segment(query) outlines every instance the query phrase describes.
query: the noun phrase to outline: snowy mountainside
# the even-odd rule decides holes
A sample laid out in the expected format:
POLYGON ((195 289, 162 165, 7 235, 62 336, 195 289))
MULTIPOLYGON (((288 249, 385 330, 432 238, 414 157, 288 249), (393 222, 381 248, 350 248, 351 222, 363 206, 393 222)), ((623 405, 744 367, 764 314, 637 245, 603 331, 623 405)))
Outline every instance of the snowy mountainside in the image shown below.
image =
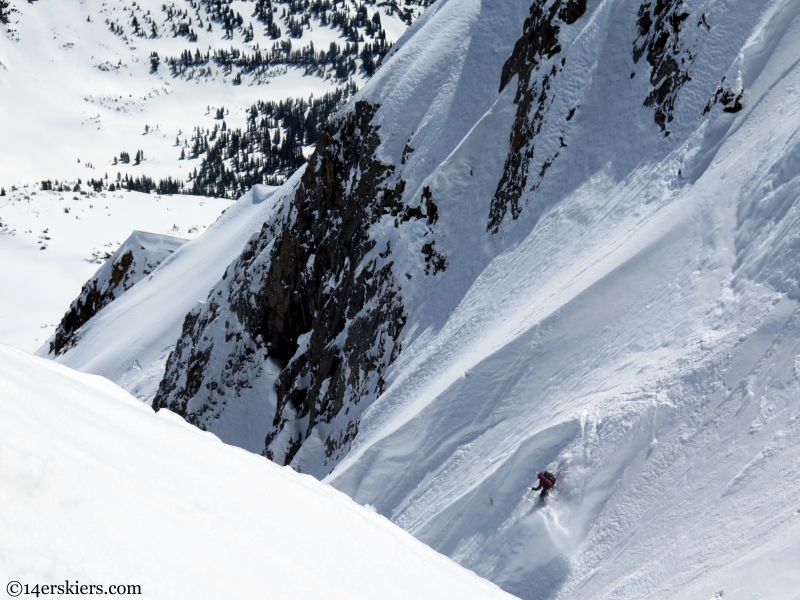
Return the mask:
MULTIPOLYGON (((307 165, 270 198, 264 225, 244 246, 205 299, 191 307, 159 383, 143 385, 138 396, 236 444, 323 479, 399 524, 422 540, 522 599, 745 596, 792 597, 797 570, 765 575, 761 567, 778 556, 785 566, 798 554, 797 483, 787 475, 797 467, 798 378, 797 241, 800 236, 797 183, 800 4, 794 1, 640 0, 448 0, 433 4, 365 86, 321 135, 307 165), (537 472, 546 467, 561 477, 554 498, 543 509, 522 499, 537 472)), ((132 363, 138 350, 105 353, 80 343, 57 360, 120 381, 118 365, 132 363)), ((132 319, 111 304, 87 330, 96 341, 132 329, 132 319)), ((153 383, 164 363, 142 361, 153 383)))
POLYGON ((58 189, 79 184, 105 190, 122 185, 128 189, 237 198, 254 184, 280 182, 300 166, 328 118, 370 77, 389 48, 424 10, 431 0, 405 0, 383 3, 348 0, 109 0, 40 0, 33 2, 14 0, 4 9, 0 38, 0 91, 5 99, 0 114, 0 186, 6 189, 34 183, 58 189))
POLYGON ((343 494, 311 478, 280 467, 202 433, 167 411, 153 411, 103 378, 85 375, 0 345, 0 470, 4 485, 0 500, 0 576, 29 586, 69 582, 104 586, 105 594, 114 593, 108 585, 136 585, 143 598, 318 598, 453 598, 496 599, 512 597, 429 548, 369 508, 357 505, 343 494))
MULTIPOLYGON (((199 236, 178 249, 149 275, 99 311, 75 332, 76 343, 59 356, 58 360, 80 364, 82 370, 102 374, 123 386, 128 391, 141 398, 152 398, 162 375, 165 361, 173 349, 188 311, 205 302, 210 288, 223 276, 226 265, 239 255, 250 238, 257 234, 274 212, 274 206, 268 201, 277 190, 268 186, 255 186, 252 190, 226 209, 221 217, 199 236)), ((252 412, 239 406, 238 434, 253 428, 265 427, 271 420, 270 405, 274 406, 273 394, 265 393, 256 400, 252 412)), ((39 349, 39 355, 53 355, 55 336, 39 349)), ((274 371, 270 363, 259 365, 259 370, 274 371)), ((259 431, 255 438, 263 438, 259 431)))
MULTIPOLYGON (((441 321, 409 314, 420 330, 391 368, 387 390, 362 416, 352 450, 327 480, 357 499, 367 501, 425 541, 521 597, 711 597, 715 593, 791 597, 798 573, 790 569, 771 580, 758 570, 766 556, 798 556, 796 485, 788 476, 799 457, 793 434, 797 420, 797 324, 793 246, 798 234, 795 160, 798 4, 687 3, 617 3, 587 4, 586 27, 576 34, 560 24, 561 56, 534 53, 540 77, 531 77, 537 102, 520 122, 518 106, 505 167, 478 191, 467 176, 490 146, 489 128, 480 123, 427 181, 443 227, 450 212, 463 220, 441 234, 440 250, 450 261, 440 285, 460 267, 473 270, 481 252, 469 252, 481 226, 495 230, 496 181, 516 180, 516 154, 527 174, 517 206, 510 202, 495 235, 507 243, 460 295, 426 296, 427 304, 452 297, 459 305, 441 321), (642 13, 677 9, 691 41, 664 47, 693 49, 689 77, 659 80, 659 60, 635 62, 630 42, 639 36, 642 13), (520 493, 545 466, 562 476, 558 500, 541 512, 526 506, 520 493), (463 215, 487 215, 491 216, 466 234, 463 215)), ((518 87, 515 99, 525 102, 526 92, 518 87)))

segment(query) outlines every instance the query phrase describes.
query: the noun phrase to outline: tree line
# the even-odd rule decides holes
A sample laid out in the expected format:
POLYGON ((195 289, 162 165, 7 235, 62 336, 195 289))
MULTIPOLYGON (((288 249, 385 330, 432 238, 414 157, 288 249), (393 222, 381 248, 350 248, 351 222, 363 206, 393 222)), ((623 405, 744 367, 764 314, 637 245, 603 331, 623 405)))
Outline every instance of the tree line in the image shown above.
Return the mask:
MULTIPOLYGON (((235 198, 247 192, 255 183, 278 185, 305 162, 303 148, 313 146, 330 119, 358 89, 352 81, 319 98, 314 97, 273 101, 260 101, 249 108, 247 124, 244 129, 228 129, 225 123, 208 131, 196 127, 190 145, 190 158, 201 158, 201 165, 193 172, 183 192, 202 195, 235 198)), ((219 119, 224 113, 220 108, 216 115, 219 119)))

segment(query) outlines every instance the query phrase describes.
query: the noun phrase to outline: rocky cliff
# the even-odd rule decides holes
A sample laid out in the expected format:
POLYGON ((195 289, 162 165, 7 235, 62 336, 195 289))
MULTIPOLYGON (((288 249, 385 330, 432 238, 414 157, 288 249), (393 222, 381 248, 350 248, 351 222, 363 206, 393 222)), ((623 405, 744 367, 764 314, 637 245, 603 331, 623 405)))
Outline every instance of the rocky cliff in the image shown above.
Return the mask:
MULTIPOLYGON (((593 81, 585 69, 586 52, 603 40, 590 38, 598 20, 609 19, 609 8, 582 0, 539 0, 514 7, 527 18, 503 30, 504 46, 471 85, 488 86, 483 106, 457 92, 447 92, 475 112, 470 121, 458 123, 455 109, 438 123, 426 117, 427 104, 448 87, 444 79, 413 90, 429 100, 409 98, 404 81, 426 57, 415 56, 410 64, 378 72, 374 82, 325 129, 303 174, 287 185, 290 191, 272 219, 265 224, 202 303, 187 316, 152 405, 171 409, 201 428, 228 433, 238 405, 250 405, 275 392, 263 410, 269 411, 272 425, 263 431, 263 454, 277 462, 303 468, 295 458, 305 444, 317 473, 327 471, 345 455, 358 432, 361 413, 386 390, 388 370, 402 351, 405 325, 411 317, 414 333, 429 319, 425 309, 439 289, 469 285, 469 274, 486 259, 465 248, 466 239, 456 239, 459 220, 472 220, 453 188, 453 175, 442 175, 445 165, 480 139, 469 129, 485 110, 513 112, 513 117, 493 132, 493 160, 504 159, 502 170, 487 173, 480 158, 470 159, 469 178, 479 169, 477 187, 493 186, 495 193, 474 205, 488 216, 482 235, 488 245, 514 243, 498 233, 521 216, 526 205, 535 204, 521 231, 529 231, 558 196, 552 185, 563 185, 569 145, 593 81), (445 273, 454 258, 459 265, 454 273, 445 273), (395 118, 398 111, 410 113, 405 120, 395 118), (541 188, 553 168, 550 187, 541 188), (406 107, 396 104, 404 96, 406 107)), ((630 37, 624 44, 631 69, 644 60, 647 86, 635 86, 632 101, 644 109, 663 138, 669 134, 681 88, 690 80, 695 48, 711 27, 707 13, 678 1, 641 2, 623 9, 632 16, 630 37), (697 31, 686 37, 685 28, 696 21, 697 31)), ((465 25, 475 41, 501 22, 487 7, 484 14, 465 25)), ((409 55, 425 51, 412 36, 391 54, 409 55)), ((420 27, 443 11, 457 10, 454 2, 435 5, 420 27)), ((444 38, 456 46, 449 59, 458 62, 458 38, 444 38)), ((661 142, 657 153, 666 154, 675 144, 661 142)))
POLYGON ((187 240, 170 236, 134 231, 131 235, 103 265, 91 280, 84 285, 79 296, 70 306, 49 343, 49 351, 51 355, 58 356, 76 344, 80 336, 79 329, 104 307, 126 292, 135 284, 150 274, 162 262, 184 244, 187 240))
POLYGON ((321 441, 326 459, 334 458, 357 434, 359 403, 376 398, 385 388, 384 372, 401 350, 397 340, 406 320, 399 284, 392 272, 391 243, 375 255, 376 240, 370 236, 370 227, 389 214, 398 226, 413 219, 435 220, 435 206, 430 202, 410 211, 400 200, 406 183, 395 175, 395 167, 374 158, 380 142, 379 129, 373 122, 377 107, 361 100, 324 131, 290 201, 275 221, 265 225, 210 293, 207 305, 187 316, 180 339, 167 364, 166 372, 152 405, 170 409, 202 428, 208 427, 265 373, 258 368, 267 356, 281 363, 273 427, 264 433, 264 455, 288 465, 316 426, 329 433, 321 441))

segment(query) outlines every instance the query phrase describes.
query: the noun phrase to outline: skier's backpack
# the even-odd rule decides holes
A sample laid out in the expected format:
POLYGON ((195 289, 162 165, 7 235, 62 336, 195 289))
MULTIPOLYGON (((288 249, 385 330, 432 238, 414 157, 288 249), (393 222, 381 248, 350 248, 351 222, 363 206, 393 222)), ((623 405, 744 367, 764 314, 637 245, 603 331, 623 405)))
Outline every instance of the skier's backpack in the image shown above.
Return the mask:
POLYGON ((540 478, 542 482, 549 487, 553 487, 556 483, 556 477, 551 473, 546 471, 541 473, 540 478))

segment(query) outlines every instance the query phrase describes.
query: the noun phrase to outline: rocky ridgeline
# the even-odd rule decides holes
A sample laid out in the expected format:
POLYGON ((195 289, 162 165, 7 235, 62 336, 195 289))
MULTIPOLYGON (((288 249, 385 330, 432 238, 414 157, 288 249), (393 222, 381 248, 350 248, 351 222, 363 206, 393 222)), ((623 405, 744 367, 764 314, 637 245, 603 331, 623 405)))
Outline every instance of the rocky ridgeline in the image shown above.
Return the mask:
POLYGON ((78 341, 80 328, 102 309, 148 275, 169 256, 188 241, 170 236, 134 231, 113 255, 98 270, 93 278, 84 285, 78 298, 74 300, 56 330, 50 342, 50 355, 61 355, 78 341))
POLYGON ((249 389, 260 386, 257 380, 265 375, 260 366, 268 355, 285 365, 277 381, 278 402, 271 431, 265 431, 265 455, 282 464, 289 464, 316 426, 326 432, 322 440, 326 460, 335 459, 356 433, 359 412, 384 390, 384 371, 400 352, 397 340, 406 320, 398 281, 393 278, 390 246, 383 252, 369 254, 378 243, 368 235, 369 227, 386 215, 394 216, 396 226, 417 218, 433 222, 435 209, 430 201, 423 208, 407 209, 400 200, 406 183, 395 175, 395 168, 373 158, 380 141, 378 129, 372 123, 377 107, 362 101, 324 131, 291 200, 277 221, 266 224, 210 294, 208 304, 188 315, 153 404, 155 408, 169 408, 200 428, 207 428, 213 420, 223 418, 227 405, 249 389))

